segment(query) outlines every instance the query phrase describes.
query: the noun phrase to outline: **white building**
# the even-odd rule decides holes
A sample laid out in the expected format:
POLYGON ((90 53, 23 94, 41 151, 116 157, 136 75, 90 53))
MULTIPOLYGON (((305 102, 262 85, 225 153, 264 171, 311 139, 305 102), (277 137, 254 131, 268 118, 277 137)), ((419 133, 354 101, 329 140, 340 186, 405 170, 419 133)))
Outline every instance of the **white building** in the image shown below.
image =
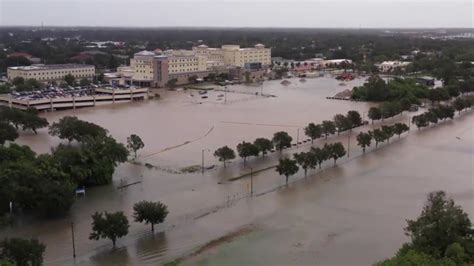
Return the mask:
POLYGON ((405 69, 406 66, 410 64, 410 62, 396 61, 385 61, 381 63, 376 65, 380 72, 391 72, 398 68, 399 69, 405 69))
POLYGON ((83 79, 92 79, 95 74, 95 66, 91 65, 75 64, 59 64, 49 65, 37 64, 39 65, 24 66, 8 67, 7 72, 7 76, 10 81, 17 77, 21 77, 25 79, 35 79, 41 82, 46 82, 63 80, 66 75, 70 74, 78 80, 83 79))

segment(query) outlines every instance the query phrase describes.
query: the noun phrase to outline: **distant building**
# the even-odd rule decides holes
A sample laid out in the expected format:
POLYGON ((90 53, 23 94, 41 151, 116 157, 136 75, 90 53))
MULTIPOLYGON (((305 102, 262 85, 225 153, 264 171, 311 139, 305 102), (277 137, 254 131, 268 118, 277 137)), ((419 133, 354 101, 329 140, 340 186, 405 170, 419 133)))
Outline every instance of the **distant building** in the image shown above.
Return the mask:
POLYGON ((404 70, 410 63, 411 62, 397 61, 385 61, 379 64, 376 64, 377 68, 382 72, 392 72, 398 69, 404 70))
POLYGON ((242 48, 238 45, 222 45, 221 48, 210 48, 205 45, 200 45, 192 48, 194 52, 198 55, 204 56, 208 61, 220 62, 223 66, 245 67, 245 64, 250 63, 261 63, 262 66, 271 66, 271 49, 266 47, 262 44, 257 44, 253 47, 247 48, 242 48))
POLYGON ((271 49, 265 48, 263 44, 258 44, 253 48, 241 48, 237 45, 224 45, 220 48, 210 48, 205 45, 194 46, 192 50, 170 50, 162 51, 160 48, 153 51, 142 51, 135 54, 130 60, 130 69, 133 74, 130 79, 124 78, 124 75, 120 73, 106 73, 106 79, 117 84, 127 84, 139 86, 162 87, 166 85, 169 80, 176 80, 176 84, 184 84, 189 83, 190 78, 202 79, 206 77, 211 73, 215 74, 229 72, 229 69, 238 68, 254 70, 268 67, 271 63, 271 49))
POLYGON ((63 80, 65 76, 69 74, 73 75, 77 79, 92 79, 95 74, 95 66, 91 65, 73 64, 64 64, 44 65, 39 65, 8 67, 7 72, 7 76, 10 81, 17 77, 21 77, 25 79, 35 79, 41 82, 47 82, 54 81, 63 80))

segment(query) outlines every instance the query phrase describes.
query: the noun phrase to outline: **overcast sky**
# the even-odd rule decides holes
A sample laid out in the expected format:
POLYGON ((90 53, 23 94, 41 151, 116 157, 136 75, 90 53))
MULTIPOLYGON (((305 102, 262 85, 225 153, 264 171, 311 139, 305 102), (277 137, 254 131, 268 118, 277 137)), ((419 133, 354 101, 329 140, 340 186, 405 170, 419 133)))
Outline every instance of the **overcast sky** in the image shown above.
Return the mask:
POLYGON ((426 27, 462 27, 473 28, 474 7, 473 0, 440 0, 436 1, 418 0, 310 0, 302 1, 282 0, 276 1, 264 0, 153 0, 0 0, 0 24, 4 26, 11 25, 39 25, 43 22, 45 26, 121 26, 138 27, 201 26, 224 27, 317 27, 374 28, 399 27, 405 28, 426 27))

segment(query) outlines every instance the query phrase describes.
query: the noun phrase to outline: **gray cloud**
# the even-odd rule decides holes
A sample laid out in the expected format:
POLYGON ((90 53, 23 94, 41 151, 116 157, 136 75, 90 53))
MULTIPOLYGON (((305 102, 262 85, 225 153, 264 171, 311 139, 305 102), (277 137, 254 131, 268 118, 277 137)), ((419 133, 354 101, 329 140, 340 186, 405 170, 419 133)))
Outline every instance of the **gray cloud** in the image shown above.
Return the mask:
POLYGON ((311 1, 278 1, 262 0, 250 1, 206 0, 171 1, 121 0, 117 1, 107 0, 96 1, 90 0, 0 0, 0 24, 4 26, 9 25, 40 25, 42 21, 46 26, 120 26, 143 27, 186 26, 241 27, 326 27, 375 28, 398 27, 408 28, 423 27, 473 27, 473 0, 417 1, 400 0, 396 1, 385 0, 373 1, 323 1, 319 0, 311 1))

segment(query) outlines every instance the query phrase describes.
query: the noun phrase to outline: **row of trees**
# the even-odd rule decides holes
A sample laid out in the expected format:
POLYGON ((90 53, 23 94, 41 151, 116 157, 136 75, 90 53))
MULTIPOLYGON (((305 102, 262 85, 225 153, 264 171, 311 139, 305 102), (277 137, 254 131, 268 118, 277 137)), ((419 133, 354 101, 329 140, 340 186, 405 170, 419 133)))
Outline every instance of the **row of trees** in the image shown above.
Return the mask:
MULTIPOLYGON (((124 213, 119 211, 119 212, 110 213, 106 212, 97 212, 92 215, 92 231, 89 237, 92 240, 98 240, 102 238, 106 238, 110 239, 115 247, 117 239, 127 235, 129 227, 129 222, 124 213)), ((163 222, 169 213, 166 205, 160 202, 141 201, 133 205, 134 214, 133 215, 134 221, 151 225, 152 232, 154 232, 154 226, 163 222)))
MULTIPOLYGON (((332 134, 339 133, 353 128, 362 125, 362 119, 358 111, 350 110, 346 115, 338 114, 334 116, 334 121, 330 120, 326 120, 319 124, 309 123, 304 129, 305 134, 311 139, 313 144, 315 139, 321 138, 323 136, 327 137, 332 134)), ((236 146, 239 157, 243 159, 245 164, 248 157, 255 156, 264 155, 275 148, 280 152, 287 147, 291 147, 293 138, 286 132, 282 131, 275 133, 272 139, 261 138, 257 138, 253 143, 244 141, 236 146)), ((236 155, 234 151, 226 145, 214 151, 214 156, 224 163, 224 167, 226 166, 226 162, 230 160, 235 159, 236 155)))
POLYGON ((471 107, 472 105, 472 98, 457 98, 452 105, 440 105, 437 107, 429 109, 428 111, 418 115, 412 117, 412 122, 420 129, 428 126, 431 124, 437 124, 440 120, 453 119, 456 111, 460 112, 471 107))
POLYGON ((387 142, 395 135, 401 136, 404 132, 408 132, 409 128, 406 124, 402 123, 396 123, 393 125, 384 125, 379 129, 375 129, 372 131, 364 132, 360 132, 356 137, 358 144, 363 150, 364 154, 367 147, 370 147, 372 140, 374 140, 377 148, 379 143, 387 142))
POLYGON ((403 245, 394 257, 380 262, 376 265, 384 266, 407 265, 437 265, 441 266, 462 265, 472 265, 474 262, 474 241, 473 236, 474 230, 467 213, 451 199, 447 197, 445 191, 437 191, 429 193, 427 201, 420 216, 415 220, 407 220, 407 226, 404 233, 411 238, 410 242, 403 245))
MULTIPOLYGON (((338 142, 330 144, 326 144, 321 148, 312 146, 309 152, 294 153, 294 159, 286 158, 279 160, 279 164, 276 169, 279 174, 286 176, 286 184, 288 184, 288 177, 297 173, 300 166, 304 171, 305 178, 306 177, 308 169, 314 169, 318 164, 320 169, 322 164, 325 160, 334 159, 334 166, 338 159, 346 155, 346 151, 342 143, 338 142)), ((367 147, 371 146, 372 139, 374 139, 377 147, 380 142, 388 141, 395 134, 399 136, 410 129, 406 124, 401 123, 397 123, 390 126, 382 126, 381 129, 375 129, 374 131, 364 132, 360 132, 357 136, 358 145, 362 147, 364 154, 367 147)))
MULTIPOLYGON (((272 139, 260 138, 255 139, 253 143, 244 141, 238 144, 236 148, 239 156, 243 159, 245 164, 248 157, 253 156, 265 155, 274 148, 276 148, 281 152, 283 149, 291 146, 292 138, 287 132, 281 131, 275 133, 272 139)), ((227 161, 235 159, 236 155, 233 149, 232 149, 227 146, 224 146, 214 151, 214 156, 218 158, 218 160, 223 162, 225 167, 227 161)))
POLYGON ((280 175, 284 175, 286 180, 286 185, 288 185, 288 177, 297 173, 299 169, 298 164, 303 170, 306 178, 308 168, 309 169, 315 169, 318 164, 321 169, 321 164, 325 161, 329 159, 333 159, 335 164, 338 159, 346 155, 346 151, 342 143, 336 142, 337 143, 325 144, 323 148, 315 147, 311 147, 311 151, 307 152, 294 153, 294 159, 286 158, 280 159, 276 170, 280 175))

